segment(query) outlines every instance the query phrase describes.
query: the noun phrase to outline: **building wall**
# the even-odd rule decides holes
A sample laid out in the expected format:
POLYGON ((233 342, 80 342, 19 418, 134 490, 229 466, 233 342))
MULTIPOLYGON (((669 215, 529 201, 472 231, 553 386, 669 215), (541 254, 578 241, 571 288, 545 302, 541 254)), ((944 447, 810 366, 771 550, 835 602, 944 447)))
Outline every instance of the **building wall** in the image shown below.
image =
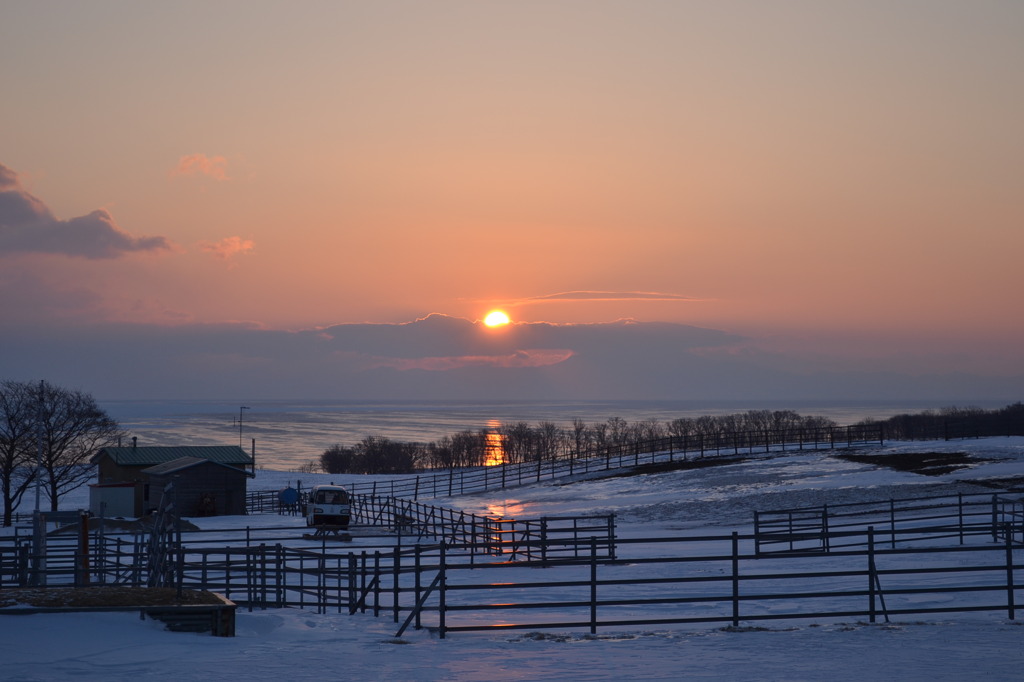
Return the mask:
POLYGON ((136 466, 130 467, 123 467, 116 464, 110 457, 104 456, 98 461, 97 483, 104 484, 122 482, 133 482, 146 478, 139 473, 143 467, 136 466))
POLYGON ((90 486, 90 503, 89 508, 91 513, 96 516, 104 516, 109 518, 138 516, 135 512, 136 486, 90 486))
POLYGON ((245 500, 247 477, 244 472, 236 471, 212 463, 194 466, 170 476, 152 476, 150 482, 154 505, 158 502, 159 492, 167 482, 173 480, 175 485, 175 502, 181 516, 240 515, 245 514, 245 500))

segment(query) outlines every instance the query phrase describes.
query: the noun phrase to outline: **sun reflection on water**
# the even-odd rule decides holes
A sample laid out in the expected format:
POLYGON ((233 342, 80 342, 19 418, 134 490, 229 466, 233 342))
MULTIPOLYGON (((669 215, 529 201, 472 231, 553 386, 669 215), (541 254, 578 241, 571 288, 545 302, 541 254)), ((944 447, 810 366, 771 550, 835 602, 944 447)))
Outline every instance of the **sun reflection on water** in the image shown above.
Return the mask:
POLYGON ((493 419, 488 421, 486 432, 485 441, 484 466, 497 466, 506 463, 504 447, 504 439, 499 429, 501 425, 500 421, 493 419))

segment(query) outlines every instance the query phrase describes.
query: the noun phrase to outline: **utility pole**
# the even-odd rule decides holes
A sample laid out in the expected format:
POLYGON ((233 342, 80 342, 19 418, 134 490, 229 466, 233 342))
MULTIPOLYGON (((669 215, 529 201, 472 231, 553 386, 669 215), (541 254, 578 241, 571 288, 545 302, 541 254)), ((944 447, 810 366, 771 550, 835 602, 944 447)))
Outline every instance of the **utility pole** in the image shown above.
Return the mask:
POLYGON ((243 433, 242 429, 243 425, 243 417, 244 411, 251 408, 247 406, 241 406, 240 411, 238 423, 239 425, 239 447, 242 448, 243 446, 243 433))

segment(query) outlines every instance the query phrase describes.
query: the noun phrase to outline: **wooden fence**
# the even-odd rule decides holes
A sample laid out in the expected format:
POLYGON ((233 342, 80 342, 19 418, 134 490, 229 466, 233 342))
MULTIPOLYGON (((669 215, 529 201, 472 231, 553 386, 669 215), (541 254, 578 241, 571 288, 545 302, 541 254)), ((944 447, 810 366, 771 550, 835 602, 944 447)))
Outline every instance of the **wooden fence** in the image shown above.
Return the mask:
POLYGON ((924 541, 931 543, 941 540, 951 540, 963 545, 969 536, 990 536, 993 541, 999 541, 1005 533, 1013 543, 1024 543, 1024 492, 962 494, 911 498, 892 498, 886 501, 850 503, 754 512, 754 528, 757 553, 832 551, 849 547, 849 542, 863 542, 863 532, 869 525, 875 528, 881 541, 893 548, 899 543, 904 545, 924 541), (852 535, 844 535, 837 546, 836 533, 856 532, 852 535))
MULTIPOLYGON (((884 443, 882 427, 878 423, 816 429, 797 429, 710 433, 696 436, 672 437, 595 448, 581 453, 570 452, 558 457, 530 461, 460 469, 449 469, 442 472, 403 476, 388 480, 345 483, 350 493, 379 497, 395 497, 415 500, 458 495, 504 489, 553 479, 607 473, 612 471, 680 464, 696 460, 747 457, 790 451, 844 448, 884 443)), ((247 513, 297 513, 296 506, 283 505, 277 490, 260 490, 247 493, 247 513)))
MULTIPOLYGON (((585 629, 594 634, 600 628, 627 628, 719 624, 737 627, 744 623, 799 619, 811 622, 855 618, 877 619, 901 616, 996 610, 1014 620, 1021 590, 1022 550, 1007 543, 983 546, 883 549, 876 547, 870 530, 865 548, 825 554, 763 556, 741 549, 741 544, 754 538, 733 533, 730 537, 675 538, 674 542, 726 545, 717 551, 663 555, 633 555, 613 561, 593 559, 583 565, 554 565, 539 579, 508 579, 498 565, 481 568, 500 572, 469 574, 462 565, 440 562, 429 594, 418 599, 396 633, 399 637, 411 624, 429 624, 443 637, 449 632, 524 629, 585 629)), ((652 544, 653 538, 620 541, 652 544)))
MULTIPOLYGON (((247 608, 295 607, 350 614, 368 612, 393 619, 398 637, 410 627, 433 627, 441 634, 474 630, 627 628, 713 624, 733 626, 766 621, 868 619, 979 611, 1001 612, 1013 620, 1024 583, 1024 549, 1004 531, 994 543, 989 535, 968 535, 962 545, 937 532, 933 543, 922 542, 926 532, 916 528, 917 542, 891 546, 887 534, 872 528, 830 532, 830 551, 758 553, 756 534, 618 538, 615 557, 601 551, 598 541, 534 536, 523 556, 548 558, 512 561, 508 555, 492 557, 457 543, 422 544, 372 551, 335 547, 303 547, 264 543, 232 546, 194 543, 185 532, 182 546, 172 547, 175 584, 184 589, 213 590, 247 608)), ((92 543, 93 551, 107 553, 90 561, 92 584, 145 583, 146 576, 132 572, 145 562, 125 538, 92 543)), ((73 537, 50 544, 46 564, 51 580, 73 580, 81 564, 73 537)), ((7 567, 8 547, 0 547, 0 558, 7 567)), ((25 553, 16 547, 13 556, 25 553)))

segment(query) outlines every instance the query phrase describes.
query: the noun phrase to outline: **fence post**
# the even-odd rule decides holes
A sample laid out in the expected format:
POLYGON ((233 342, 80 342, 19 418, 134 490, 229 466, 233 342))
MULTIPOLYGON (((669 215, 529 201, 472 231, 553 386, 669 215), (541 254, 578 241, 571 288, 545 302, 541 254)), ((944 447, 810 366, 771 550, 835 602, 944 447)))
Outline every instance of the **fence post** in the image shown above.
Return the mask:
POLYGON ((891 541, 890 545, 893 550, 896 546, 895 513, 895 502, 893 498, 890 498, 890 527, 891 541))
POLYGON ((997 495, 993 493, 991 501, 991 533, 993 542, 998 541, 997 522, 998 519, 997 514, 997 495))
POLYGON ((255 551, 251 548, 247 547, 245 551, 245 580, 248 603, 248 612, 252 612, 257 600, 257 588, 256 581, 257 569, 255 551))
POLYGON ((374 566, 372 584, 373 582, 374 606, 374 616, 379 617, 381 609, 382 598, 381 597, 383 590, 381 563, 381 550, 375 550, 374 555, 374 566))
POLYGON ((822 520, 823 542, 823 547, 826 552, 830 552, 830 535, 828 515, 828 507, 825 503, 822 508, 822 520))
POLYGON ((760 518, 759 520, 760 513, 758 510, 754 510, 754 524, 755 546, 755 554, 759 556, 761 552, 760 547, 761 540, 760 527, 760 518))
POLYGON ((1005 543, 1007 586, 1007 606, 1008 616, 1010 620, 1015 620, 1015 615, 1014 577, 1013 572, 1014 570, 1012 544, 1012 530, 1007 523, 1005 543))
POLYGON ((225 583, 224 587, 225 597, 230 600, 231 597, 231 569, 232 565, 231 558, 231 548, 225 548, 225 583))
POLYGON ((541 526, 540 530, 541 558, 542 563, 546 563, 547 559, 547 548, 548 544, 547 527, 547 518, 543 517, 540 521, 541 526))
POLYGON ((355 615, 358 605, 358 594, 356 582, 356 569, 357 563, 355 552, 348 553, 348 574, 349 596, 349 615, 355 615))
POLYGON ((868 587, 869 603, 869 623, 876 623, 876 609, 875 605, 876 597, 875 589, 876 583, 876 572, 874 557, 874 526, 868 527, 868 579, 869 583, 868 587))
POLYGON ((81 584, 86 585, 90 585, 89 526, 89 517, 87 512, 83 511, 79 515, 79 544, 80 558, 81 584))
POLYGON ((259 547, 259 553, 260 559, 258 564, 260 573, 260 606, 261 610, 267 609, 267 567, 266 544, 262 542, 259 547))
POLYGON ((958 517, 959 537, 959 541, 962 546, 964 543, 964 523, 963 500, 963 494, 958 492, 958 517))
POLYGON ((597 544, 596 537, 592 536, 591 541, 590 581, 590 634, 596 634, 597 626, 597 544))
MULTIPOLYGON (((414 549, 414 584, 415 600, 414 604, 418 606, 420 604, 422 587, 421 582, 421 561, 422 545, 417 544, 414 549)), ((415 616, 415 629, 421 629, 421 609, 417 608, 415 616)))
POLYGON ((740 619, 739 596, 739 551, 738 532, 733 530, 732 535, 732 623, 734 627, 738 627, 740 619))
POLYGON ((444 640, 446 633, 446 548, 445 542, 441 541, 439 549, 439 563, 440 579, 438 584, 439 590, 439 638, 444 640))

